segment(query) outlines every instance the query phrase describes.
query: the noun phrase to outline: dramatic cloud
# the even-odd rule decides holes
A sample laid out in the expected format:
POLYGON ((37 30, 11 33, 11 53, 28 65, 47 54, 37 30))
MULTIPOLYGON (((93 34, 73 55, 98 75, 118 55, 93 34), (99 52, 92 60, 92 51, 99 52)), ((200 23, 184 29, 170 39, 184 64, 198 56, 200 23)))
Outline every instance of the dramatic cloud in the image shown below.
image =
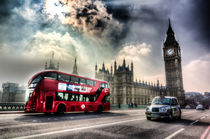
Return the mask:
POLYGON ((73 57, 77 55, 76 49, 75 47, 76 43, 72 38, 67 32, 63 35, 60 34, 55 32, 49 33, 47 33, 37 32, 34 36, 33 40, 27 47, 26 51, 23 52, 23 56, 31 57, 46 58, 50 53, 54 52, 56 57, 56 59, 65 60, 75 58, 73 57))
POLYGON ((193 91, 197 91, 202 93, 206 91, 209 91, 210 89, 209 82, 210 84, 210 54, 203 56, 198 59, 194 60, 193 60, 188 64, 183 67, 183 74, 184 84, 185 90, 193 91))
POLYGON ((151 79, 151 76, 155 77, 150 81, 153 81, 158 79, 160 72, 156 73, 155 69, 158 69, 152 66, 155 66, 151 64, 151 56, 152 50, 151 52, 152 46, 149 44, 143 43, 139 43, 135 44, 130 44, 126 45, 122 48, 121 49, 117 55, 116 59, 118 63, 118 64, 122 64, 123 59, 125 59, 127 64, 131 65, 130 64, 132 61, 134 64, 134 70, 135 78, 137 78, 143 80, 143 79, 146 80, 151 79))
POLYGON ((132 60, 136 61, 140 61, 142 59, 140 58, 144 56, 148 56, 148 55, 151 51, 151 45, 149 45, 145 43, 141 43, 141 44, 132 45, 132 44, 124 46, 119 52, 118 55, 119 60, 123 60, 125 58, 127 60, 133 61, 132 60))
POLYGON ((81 32, 87 33, 96 37, 108 37, 113 34, 121 33, 121 24, 117 21, 113 19, 111 14, 108 14, 106 8, 105 8, 103 3, 99 0, 91 1, 93 0, 46 0, 45 9, 46 13, 48 14, 50 18, 53 18, 57 16, 61 21, 63 24, 67 24, 72 26, 79 30, 81 32))
MULTIPOLYGON (((202 47, 206 48, 209 52, 210 50, 210 25, 209 27, 210 21, 209 15, 210 11, 210 1, 196 0, 195 2, 191 3, 190 4, 190 8, 189 6, 186 10, 186 14, 192 15, 190 16, 185 16, 187 17, 182 19, 184 20, 182 21, 186 29, 194 33, 192 35, 194 40, 202 44, 201 48, 202 47)), ((190 3, 186 3, 184 4, 188 4, 190 3)), ((180 11, 180 15, 182 14, 180 11)))

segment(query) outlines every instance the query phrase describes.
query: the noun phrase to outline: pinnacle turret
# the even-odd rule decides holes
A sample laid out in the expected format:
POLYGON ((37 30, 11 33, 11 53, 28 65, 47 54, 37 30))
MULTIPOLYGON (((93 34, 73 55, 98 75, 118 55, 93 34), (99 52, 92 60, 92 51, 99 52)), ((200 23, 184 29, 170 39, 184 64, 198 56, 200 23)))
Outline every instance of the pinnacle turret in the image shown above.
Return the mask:
POLYGON ((78 75, 77 68, 77 61, 75 56, 75 61, 72 74, 74 74, 78 75))
POLYGON ((173 46, 178 47, 178 43, 175 38, 173 29, 172 28, 170 19, 169 18, 169 23, 167 33, 166 42, 165 40, 164 45, 165 49, 166 47, 170 47, 171 45, 175 45, 173 46))

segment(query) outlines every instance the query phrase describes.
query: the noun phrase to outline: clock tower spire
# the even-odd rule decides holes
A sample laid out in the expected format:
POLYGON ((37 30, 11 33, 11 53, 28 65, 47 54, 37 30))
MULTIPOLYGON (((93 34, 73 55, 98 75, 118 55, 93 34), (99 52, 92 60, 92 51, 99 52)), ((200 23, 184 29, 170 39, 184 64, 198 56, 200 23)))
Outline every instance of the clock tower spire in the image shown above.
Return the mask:
POLYGON ((181 57, 181 52, 179 44, 176 40, 175 37, 173 29, 172 30, 170 19, 169 20, 169 24, 167 32, 166 41, 165 39, 163 50, 165 66, 165 70, 166 82, 167 95, 177 97, 180 104, 180 105, 184 105, 184 99, 185 99, 184 95, 183 82, 182 76, 181 57))

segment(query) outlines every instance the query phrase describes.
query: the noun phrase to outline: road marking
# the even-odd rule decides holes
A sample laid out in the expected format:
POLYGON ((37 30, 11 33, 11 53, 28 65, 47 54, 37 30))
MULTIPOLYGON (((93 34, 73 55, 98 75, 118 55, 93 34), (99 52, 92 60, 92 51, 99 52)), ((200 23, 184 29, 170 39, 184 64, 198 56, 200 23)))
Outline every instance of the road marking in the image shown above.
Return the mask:
POLYGON ((207 116, 204 116, 199 119, 203 119, 207 116))
POLYGON ((206 139, 204 138, 208 135, 208 131, 210 131, 210 126, 208 126, 206 130, 204 132, 200 138, 201 139, 206 139))
POLYGON ((1 129, 10 128, 16 128, 20 127, 33 126, 39 126, 37 125, 41 126, 46 124, 48 123, 34 123, 30 124, 22 124, 16 125, 4 126, 0 127, 0 131, 1 129))
POLYGON ((92 126, 80 127, 71 129, 67 129, 58 131, 54 131, 45 133, 38 134, 26 136, 12 138, 15 139, 20 139, 33 138, 43 136, 49 135, 62 133, 67 132, 82 130, 93 128, 95 128, 100 127, 113 125, 120 124, 128 122, 136 121, 141 120, 145 120, 145 118, 141 118, 137 119, 127 120, 115 122, 102 124, 92 126))
POLYGON ((183 111, 181 112, 185 114, 190 113, 194 113, 196 111, 183 111))
POLYGON ((164 139, 170 139, 178 134, 184 130, 184 128, 181 128, 181 129, 175 132, 169 136, 164 139))
POLYGON ((197 122, 199 121, 197 120, 189 124, 192 125, 197 122))

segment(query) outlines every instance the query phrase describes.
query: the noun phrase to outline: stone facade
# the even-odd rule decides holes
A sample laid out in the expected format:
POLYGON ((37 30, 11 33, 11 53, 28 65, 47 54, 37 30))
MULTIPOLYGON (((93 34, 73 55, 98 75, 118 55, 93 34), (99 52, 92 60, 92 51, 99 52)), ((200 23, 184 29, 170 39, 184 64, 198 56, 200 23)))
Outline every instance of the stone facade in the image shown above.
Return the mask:
POLYGON ((13 83, 7 82, 8 83, 3 83, 2 86, 3 90, 1 103, 2 102, 24 102, 25 100, 25 94, 26 90, 25 87, 20 87, 17 83, 13 83))
POLYGON ((126 63, 125 58, 122 65, 117 66, 117 62, 115 60, 114 65, 114 71, 113 73, 113 68, 111 65, 111 70, 105 69, 105 67, 104 62, 101 69, 100 70, 96 64, 95 69, 95 78, 98 79, 104 80, 109 82, 111 95, 111 104, 127 104, 131 103, 139 105, 146 104, 147 104, 152 101, 152 98, 158 95, 165 90, 164 87, 163 87, 159 85, 159 81, 156 82, 158 83, 153 83, 145 81, 134 81, 133 61, 132 63, 131 61, 131 67, 127 66, 126 63))

